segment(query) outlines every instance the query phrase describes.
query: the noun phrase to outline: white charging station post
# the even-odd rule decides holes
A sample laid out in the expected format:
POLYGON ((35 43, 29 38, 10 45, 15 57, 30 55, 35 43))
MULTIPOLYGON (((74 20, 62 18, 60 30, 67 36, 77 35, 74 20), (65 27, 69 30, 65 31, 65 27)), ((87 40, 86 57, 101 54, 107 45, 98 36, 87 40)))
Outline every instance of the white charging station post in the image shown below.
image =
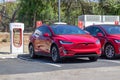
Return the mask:
POLYGON ((23 38, 24 24, 25 23, 10 23, 9 28, 10 26, 10 53, 17 53, 15 54, 19 53, 23 53, 24 49, 23 50, 24 47, 23 38))

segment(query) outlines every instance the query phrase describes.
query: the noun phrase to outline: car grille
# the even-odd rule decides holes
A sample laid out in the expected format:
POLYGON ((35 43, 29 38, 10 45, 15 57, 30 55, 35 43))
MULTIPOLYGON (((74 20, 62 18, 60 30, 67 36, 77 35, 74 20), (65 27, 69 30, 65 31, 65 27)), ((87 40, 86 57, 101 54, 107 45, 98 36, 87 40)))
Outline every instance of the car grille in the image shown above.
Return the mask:
POLYGON ((97 53, 95 53, 77 53, 74 55, 91 55, 89 54, 93 55, 97 53))
POLYGON ((76 49, 89 49, 87 48, 92 49, 96 47, 97 46, 93 43, 80 43, 76 44, 71 48, 76 49))
POLYGON ((94 53, 76 53, 75 56, 82 56, 80 57, 84 56, 82 57, 87 56, 94 56, 98 54, 94 53))

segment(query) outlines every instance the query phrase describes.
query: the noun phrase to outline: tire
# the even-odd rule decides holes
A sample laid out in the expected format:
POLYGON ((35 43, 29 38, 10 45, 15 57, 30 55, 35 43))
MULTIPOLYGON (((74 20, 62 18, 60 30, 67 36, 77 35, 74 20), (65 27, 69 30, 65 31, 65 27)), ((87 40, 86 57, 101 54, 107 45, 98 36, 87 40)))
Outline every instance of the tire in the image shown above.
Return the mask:
POLYGON ((97 61, 98 60, 98 56, 92 56, 88 58, 90 59, 88 60, 93 61, 97 61))
POLYGON ((37 56, 35 54, 34 48, 32 44, 30 44, 29 47, 29 54, 31 58, 36 58, 37 56))
POLYGON ((54 63, 55 61, 55 63, 60 61, 60 57, 58 48, 56 47, 58 46, 52 46, 51 51, 51 56, 54 63))
POLYGON ((115 50, 113 46, 114 45, 108 44, 105 46, 104 53, 106 58, 109 59, 114 59, 115 57, 115 50))

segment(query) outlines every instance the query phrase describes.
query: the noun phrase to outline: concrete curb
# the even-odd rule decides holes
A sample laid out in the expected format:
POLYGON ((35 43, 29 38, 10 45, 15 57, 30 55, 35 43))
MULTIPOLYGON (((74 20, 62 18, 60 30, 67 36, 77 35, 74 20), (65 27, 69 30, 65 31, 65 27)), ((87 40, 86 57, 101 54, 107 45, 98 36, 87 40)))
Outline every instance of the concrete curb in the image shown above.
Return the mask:
POLYGON ((13 58, 17 58, 18 56, 19 55, 29 54, 27 53, 15 53, 17 54, 13 53, 15 54, 9 53, 11 54, 0 54, 0 59, 13 58))

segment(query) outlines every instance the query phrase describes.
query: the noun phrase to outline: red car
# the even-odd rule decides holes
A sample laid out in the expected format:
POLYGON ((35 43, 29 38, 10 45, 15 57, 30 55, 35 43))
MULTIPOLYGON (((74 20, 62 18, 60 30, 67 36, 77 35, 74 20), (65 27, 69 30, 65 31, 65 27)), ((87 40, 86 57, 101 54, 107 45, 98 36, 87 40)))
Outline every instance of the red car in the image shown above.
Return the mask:
POLYGON ((32 35, 31 34, 29 45, 29 50, 30 56, 31 58, 35 58, 37 55, 48 56, 52 57, 52 59, 54 62, 58 62, 59 61, 63 58, 68 57, 89 57, 90 60, 95 61, 97 60, 99 55, 101 55, 101 46, 100 41, 96 38, 93 37, 82 30, 76 26, 69 25, 63 24, 55 24, 50 26, 44 25, 43 25, 36 29, 32 35))
POLYGON ((111 59, 115 58, 116 56, 120 54, 120 26, 118 25, 91 25, 93 26, 86 27, 85 30, 89 32, 90 32, 90 34, 99 39, 101 43, 102 51, 102 55, 106 56, 106 58, 111 59))

